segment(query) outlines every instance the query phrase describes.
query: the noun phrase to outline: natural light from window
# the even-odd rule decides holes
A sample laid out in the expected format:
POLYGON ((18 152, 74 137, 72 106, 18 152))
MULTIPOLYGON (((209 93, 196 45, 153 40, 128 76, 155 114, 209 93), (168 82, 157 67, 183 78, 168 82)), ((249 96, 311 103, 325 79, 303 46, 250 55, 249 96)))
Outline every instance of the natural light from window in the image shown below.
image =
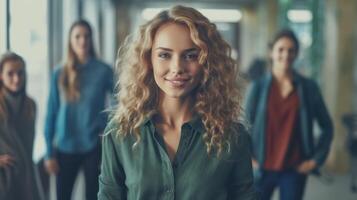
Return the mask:
POLYGON ((0 52, 1 54, 5 52, 6 48, 6 15, 6 0, 0 0, 0 52))
POLYGON ((34 160, 38 161, 44 153, 45 149, 43 129, 44 125, 44 115, 46 106, 48 89, 48 74, 49 72, 47 50, 48 46, 47 31, 47 0, 26 1, 20 0, 12 0, 10 6, 11 23, 10 30, 10 38, 11 50, 23 56, 27 64, 27 71, 28 75, 27 90, 29 94, 35 101, 37 105, 36 132, 35 142, 33 156, 34 160))

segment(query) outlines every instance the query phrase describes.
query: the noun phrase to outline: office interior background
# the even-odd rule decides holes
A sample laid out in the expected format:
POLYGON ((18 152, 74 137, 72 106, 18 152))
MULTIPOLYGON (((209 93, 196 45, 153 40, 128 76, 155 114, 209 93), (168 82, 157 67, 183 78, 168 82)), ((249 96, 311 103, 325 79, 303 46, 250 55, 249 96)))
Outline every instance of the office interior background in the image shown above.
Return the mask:
MULTIPOLYGON (((267 59, 268 49, 267 45, 274 34, 283 27, 289 27, 295 31, 301 43, 301 50, 295 66, 296 70, 308 77, 312 78, 319 84, 335 127, 333 143, 328 159, 324 167, 325 176, 321 178, 311 177, 308 182, 306 199, 357 199, 357 194, 349 191, 350 156, 346 147, 346 139, 351 130, 342 123, 342 117, 347 114, 353 114, 357 112, 357 25, 355 21, 357 17, 357 0, 351 0, 185 0, 54 0, 0 0, 0 53, 10 50, 22 55, 25 59, 27 64, 28 82, 27 89, 31 97, 35 99, 38 111, 36 128, 35 149, 33 153, 33 162, 39 162, 43 156, 45 151, 44 133, 43 134, 50 75, 53 69, 65 55, 69 27, 74 20, 81 18, 88 20, 93 27, 97 56, 114 67, 117 50, 129 34, 133 34, 140 24, 149 19, 161 10, 179 4, 193 7, 198 9, 212 21, 216 23, 219 30, 225 39, 233 48, 233 55, 238 61, 242 74, 246 73, 254 58, 267 59)), ((79 177, 74 199, 82 198, 81 192, 81 179, 79 177)))

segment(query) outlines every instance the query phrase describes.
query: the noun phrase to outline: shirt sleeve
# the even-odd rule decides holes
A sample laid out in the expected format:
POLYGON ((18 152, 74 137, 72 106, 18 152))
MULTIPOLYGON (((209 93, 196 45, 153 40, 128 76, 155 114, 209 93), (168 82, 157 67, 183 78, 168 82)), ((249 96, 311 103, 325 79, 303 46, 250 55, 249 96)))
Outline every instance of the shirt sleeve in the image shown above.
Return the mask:
POLYGON ((234 166, 232 174, 232 179, 231 183, 228 188, 229 200, 254 200, 258 199, 256 191, 254 187, 253 180, 253 176, 251 160, 251 142, 249 134, 245 131, 240 131, 237 144, 238 143, 236 152, 237 156, 237 161, 234 166))
POLYGON ((257 84, 256 82, 252 82, 249 86, 246 93, 244 100, 244 106, 243 104, 246 119, 248 120, 250 124, 253 124, 254 122, 256 111, 258 97, 257 92, 258 94, 257 84))
POLYGON ((107 85, 107 87, 106 85, 108 92, 109 90, 110 98, 110 103, 109 101, 110 105, 110 106, 114 106, 115 104, 115 79, 113 70, 110 66, 108 72, 107 85))
POLYGON ((104 111, 100 113, 100 120, 99 131, 101 134, 106 127, 106 125, 110 117, 110 110, 111 112, 114 108, 115 104, 114 85, 114 81, 113 83, 114 77, 113 70, 109 65, 105 65, 106 69, 105 73, 105 77, 104 88, 106 93, 105 100, 105 109, 104 111))
POLYGON ((104 135, 102 141, 102 156, 101 173, 99 177, 99 187, 98 200, 126 200, 126 192, 127 190, 125 184, 125 174, 119 160, 113 138, 112 133, 107 133, 109 134, 104 135))
POLYGON ((333 136, 333 124, 325 104, 322 97, 321 93, 316 83, 313 84, 314 90, 314 105, 313 107, 315 116, 314 116, 317 121, 321 131, 321 133, 318 140, 316 150, 314 155, 314 159, 317 163, 319 167, 322 165, 326 159, 329 152, 333 136))
POLYGON ((46 154, 46 158, 49 158, 53 156, 53 141, 55 133, 55 129, 58 111, 60 106, 60 102, 58 85, 58 81, 60 73, 60 69, 56 69, 53 74, 51 78, 49 95, 47 107, 47 112, 45 124, 45 138, 47 150, 46 154))

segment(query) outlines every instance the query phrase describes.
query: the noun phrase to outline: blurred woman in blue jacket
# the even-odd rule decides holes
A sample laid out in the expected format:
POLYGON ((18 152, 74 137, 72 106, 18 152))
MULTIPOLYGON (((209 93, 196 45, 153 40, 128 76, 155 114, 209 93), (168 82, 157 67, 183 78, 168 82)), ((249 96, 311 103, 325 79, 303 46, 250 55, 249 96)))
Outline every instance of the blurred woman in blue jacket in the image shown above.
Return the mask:
POLYGON ((100 163, 100 145, 99 136, 103 131, 106 125, 106 117, 103 111, 105 108, 106 97, 112 93, 113 83, 113 73, 111 67, 98 60, 95 55, 93 43, 92 30, 87 21, 80 20, 72 24, 69 32, 68 51, 67 58, 64 64, 55 68, 51 82, 46 122, 45 127, 45 135, 47 147, 45 166, 48 173, 57 175, 56 183, 57 187, 57 199, 62 200, 70 200, 74 183, 79 170, 83 168, 85 177, 86 195, 86 200, 95 199, 98 191, 99 161, 100 163))
POLYGON ((253 165, 256 169, 258 176, 256 184, 261 193, 263 199, 270 199, 274 189, 278 187, 280 190, 280 199, 285 200, 298 200, 303 198, 307 175, 311 172, 317 172, 317 170, 325 161, 329 151, 333 132, 333 125, 319 89, 315 82, 302 76, 293 70, 292 66, 298 54, 299 48, 299 43, 297 38, 293 32, 289 30, 283 30, 277 34, 270 45, 271 72, 265 76, 253 82, 246 97, 246 114, 248 119, 251 124, 251 131, 253 143, 253 165), (313 125, 316 120, 322 133, 315 139, 313 132, 313 125))

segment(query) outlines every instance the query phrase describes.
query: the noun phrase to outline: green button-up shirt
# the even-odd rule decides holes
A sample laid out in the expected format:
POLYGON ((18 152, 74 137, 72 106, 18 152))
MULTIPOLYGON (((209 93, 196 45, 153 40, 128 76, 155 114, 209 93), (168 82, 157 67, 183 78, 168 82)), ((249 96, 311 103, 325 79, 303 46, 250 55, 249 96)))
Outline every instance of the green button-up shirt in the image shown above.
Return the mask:
POLYGON ((256 199, 256 194, 253 185, 250 145, 250 139, 248 134, 244 130, 241 125, 235 125, 233 129, 237 134, 237 141, 231 141, 230 151, 226 151, 218 156, 216 154, 208 155, 205 144, 203 140, 204 127, 200 119, 196 119, 184 124, 181 128, 181 137, 175 159, 171 162, 165 148, 162 136, 156 130, 152 120, 148 119, 140 128, 141 134, 141 142, 133 149, 136 138, 131 135, 124 137, 120 136, 116 137, 116 127, 115 123, 110 123, 107 128, 108 134, 103 137, 102 167, 99 179, 100 187, 98 197, 99 200, 157 200, 161 199, 166 200, 225 200, 230 199, 249 200, 256 199))

